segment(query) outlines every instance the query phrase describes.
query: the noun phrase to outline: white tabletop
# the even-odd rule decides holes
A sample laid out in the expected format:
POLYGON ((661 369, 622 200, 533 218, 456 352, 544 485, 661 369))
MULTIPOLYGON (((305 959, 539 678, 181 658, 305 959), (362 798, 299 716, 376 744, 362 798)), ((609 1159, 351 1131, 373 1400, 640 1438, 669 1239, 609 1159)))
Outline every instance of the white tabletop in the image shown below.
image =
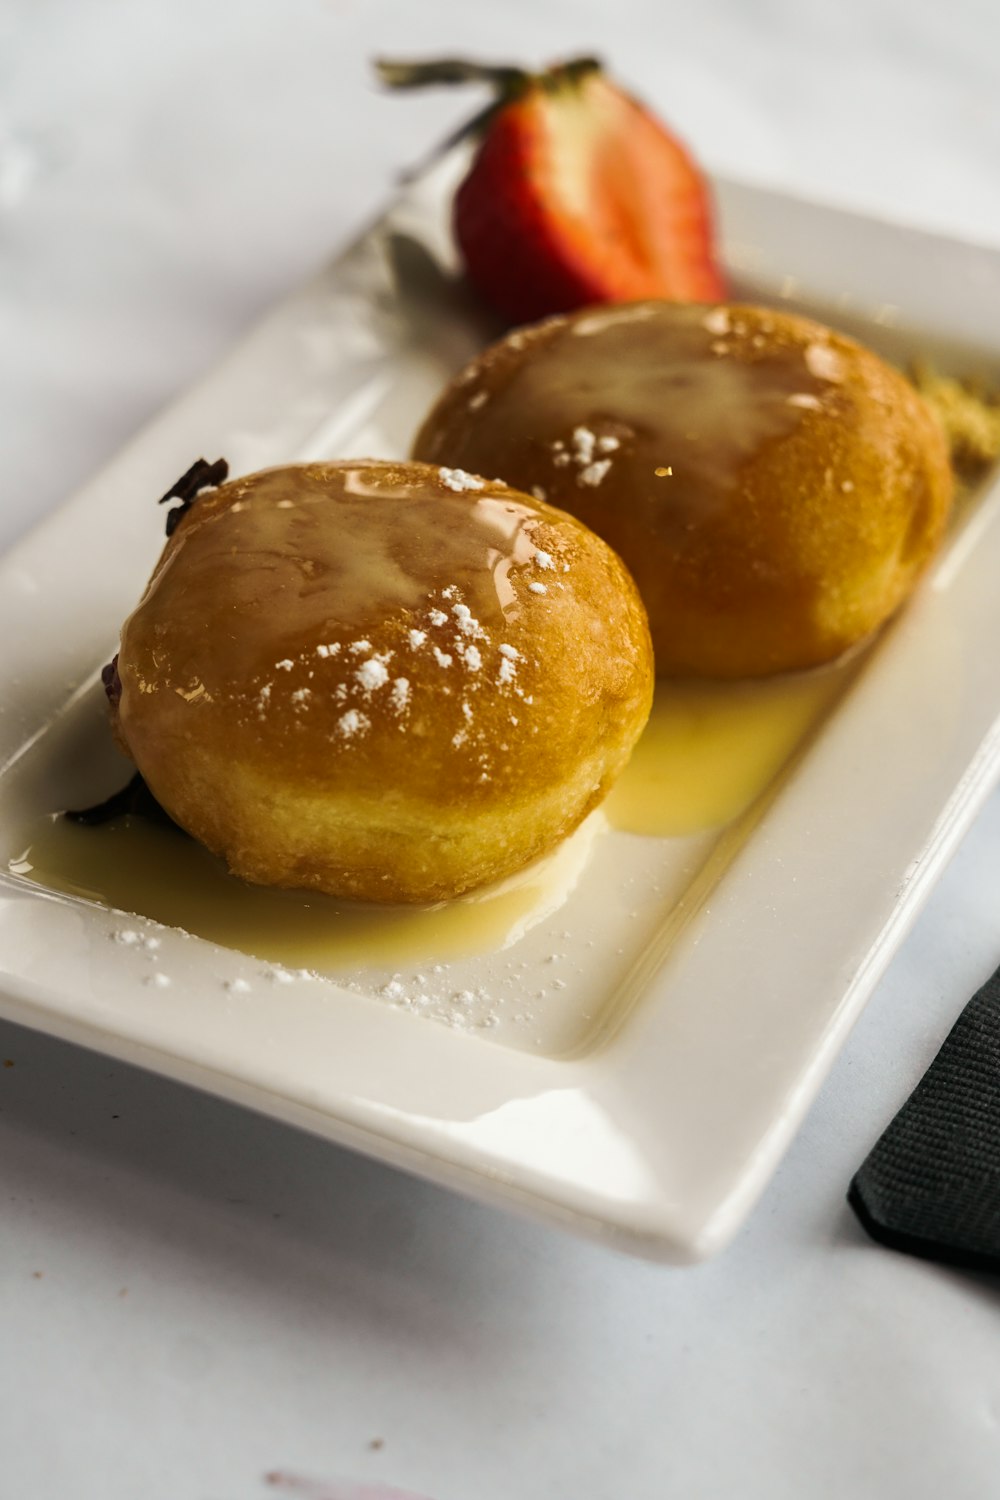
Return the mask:
MULTIPOLYGON (((282 1492, 323 1500, 374 1500, 390 1485, 436 1500, 612 1500, 994 1496, 1000 1471, 1000 1304, 995 1283, 886 1252, 863 1237, 843 1199, 852 1171, 924 1070, 964 1002, 1000 959, 1000 796, 993 796, 881 984, 773 1183, 739 1239, 713 1263, 686 1271, 650 1267, 485 1209, 220 1102, 4 1023, 0 1031, 0 1292, 0 1494, 21 1500, 246 1500, 282 1492)), ((0 423, 4 460, 0 544, 11 542, 108 459, 149 415, 201 373, 267 306, 375 214, 394 178, 472 108, 472 98, 383 99, 370 83, 370 56, 465 52, 532 63, 594 49, 689 138, 712 169, 1000 245, 1000 10, 983 0, 919 6, 899 0, 665 6, 656 0, 444 4, 444 0, 129 0, 0 0, 0 423)))

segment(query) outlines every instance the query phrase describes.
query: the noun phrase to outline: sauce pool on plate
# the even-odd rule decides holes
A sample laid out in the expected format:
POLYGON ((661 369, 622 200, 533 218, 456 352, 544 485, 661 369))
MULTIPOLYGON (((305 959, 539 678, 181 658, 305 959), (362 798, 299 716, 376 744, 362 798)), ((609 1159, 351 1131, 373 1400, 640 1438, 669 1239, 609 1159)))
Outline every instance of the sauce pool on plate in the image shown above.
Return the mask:
POLYGON ((95 828, 79 827, 54 814, 41 817, 21 833, 19 854, 8 864, 11 873, 47 889, 139 915, 275 963, 336 974, 377 954, 380 962, 459 957, 506 947, 563 903, 606 829, 635 836, 677 838, 725 827, 750 810, 845 687, 858 659, 854 654, 830 668, 750 682, 660 681, 650 720, 628 766, 599 812, 552 854, 504 882, 450 902, 414 907, 381 907, 247 884, 229 875, 222 863, 195 841, 169 828, 131 815, 95 828))

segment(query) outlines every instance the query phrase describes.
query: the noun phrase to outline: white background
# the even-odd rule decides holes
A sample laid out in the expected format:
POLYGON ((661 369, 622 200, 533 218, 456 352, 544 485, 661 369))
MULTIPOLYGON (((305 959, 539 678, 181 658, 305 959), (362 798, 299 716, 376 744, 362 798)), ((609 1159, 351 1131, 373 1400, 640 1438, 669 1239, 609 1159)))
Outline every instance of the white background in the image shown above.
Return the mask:
MULTIPOLYGON (((717 1261, 689 1271, 648 1267, 476 1206, 226 1105, 4 1024, 0 1027, 0 1166, 0 1497, 8 1500, 251 1500, 274 1492, 268 1473, 322 1481, 312 1498, 341 1496, 336 1477, 393 1484, 436 1500, 670 1500, 674 1497, 991 1497, 1000 1492, 1000 1303, 996 1283, 900 1257, 867 1242, 843 1201, 852 1172, 927 1065, 962 1004, 1000 960, 1000 797, 993 797, 888 973, 750 1225, 717 1261)), ((842 5, 766 0, 469 3, 423 0, 0 0, 0 543, 9 543, 86 479, 161 405, 205 370, 272 301, 363 227, 391 191, 392 181, 479 103, 479 96, 384 98, 371 84, 371 56, 464 52, 531 63, 594 49, 684 134, 710 169, 1000 246, 1000 12, 992 0, 852 0, 842 5)))

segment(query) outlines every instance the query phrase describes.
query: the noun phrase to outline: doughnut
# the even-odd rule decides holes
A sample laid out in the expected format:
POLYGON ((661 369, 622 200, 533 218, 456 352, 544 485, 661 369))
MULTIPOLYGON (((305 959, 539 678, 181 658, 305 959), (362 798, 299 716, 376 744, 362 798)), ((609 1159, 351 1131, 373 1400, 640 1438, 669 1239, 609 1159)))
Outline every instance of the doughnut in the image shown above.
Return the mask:
POLYGON ((270 469, 208 489, 181 515, 140 602, 123 627, 111 700, 116 735, 165 811, 246 881, 384 903, 441 901, 510 874, 555 846, 601 800, 624 765, 648 715, 654 681, 646 614, 632 580, 614 552, 576 519, 493 480, 417 463, 356 460, 270 469))
POLYGON ((514 332, 485 351, 454 379, 427 416, 412 447, 415 458, 499 474, 511 484, 575 514, 617 550, 635 579, 648 610, 658 674, 731 678, 761 676, 826 663, 875 631, 906 598, 940 542, 954 487, 944 439, 934 415, 903 376, 861 345, 805 317, 753 306, 710 306, 649 301, 561 316, 514 332))

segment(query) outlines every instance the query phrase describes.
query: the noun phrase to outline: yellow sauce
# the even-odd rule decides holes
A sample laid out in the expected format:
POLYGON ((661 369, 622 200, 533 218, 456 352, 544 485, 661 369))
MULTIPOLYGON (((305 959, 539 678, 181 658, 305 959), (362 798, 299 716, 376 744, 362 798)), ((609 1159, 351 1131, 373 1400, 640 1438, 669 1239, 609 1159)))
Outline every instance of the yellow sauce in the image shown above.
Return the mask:
POLYGON ((53 890, 142 916, 283 966, 338 972, 372 961, 391 966, 398 962, 454 958, 505 947, 563 902, 582 870, 596 824, 589 823, 545 860, 489 890, 432 906, 384 907, 247 884, 229 875, 224 864, 191 838, 142 818, 127 816, 91 829, 50 814, 27 831, 27 848, 8 866, 11 872, 53 890))
POLYGON ((853 661, 829 668, 751 682, 660 682, 651 717, 627 768, 604 805, 611 825, 628 832, 665 837, 683 836, 727 825, 747 810, 774 779, 809 730, 842 689, 853 661))
MULTIPOLYGON (((96 828, 78 827, 59 817, 45 816, 24 833, 20 855, 9 866, 11 872, 50 889, 141 915, 278 964, 336 972, 375 960, 381 965, 457 957, 504 947, 558 907, 576 883, 603 820, 600 813, 551 856, 498 887, 438 906, 383 908, 243 884, 197 842, 137 817, 127 817, 96 828)), ((602 811, 612 827, 634 834, 673 838, 722 827, 746 812, 770 784, 846 682, 851 663, 815 672, 740 684, 661 682, 648 727, 629 765, 602 811)))

